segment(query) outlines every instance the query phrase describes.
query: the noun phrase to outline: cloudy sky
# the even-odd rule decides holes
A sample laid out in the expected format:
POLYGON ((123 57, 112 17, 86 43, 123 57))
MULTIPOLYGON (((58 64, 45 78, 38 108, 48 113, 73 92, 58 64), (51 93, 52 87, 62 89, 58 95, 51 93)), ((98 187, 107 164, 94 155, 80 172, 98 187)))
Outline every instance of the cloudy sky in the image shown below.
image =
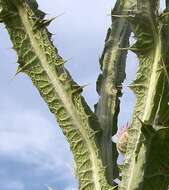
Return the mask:
MULTIPOLYGON (((5 190, 45 190, 47 186, 51 186, 55 190, 76 190, 76 180, 74 176, 73 163, 73 158, 68 145, 52 114, 50 114, 46 105, 34 87, 33 87, 29 78, 23 74, 13 78, 16 70, 16 57, 15 52, 11 49, 12 45, 9 40, 9 38, 3 25, 0 28, 0 79, 1 89, 0 98, 1 98, 0 107, 0 189, 5 190)), ((46 1, 38 0, 41 9, 48 13, 48 17, 52 17, 64 13, 64 15, 56 19, 49 27, 50 31, 55 34, 53 37, 55 44, 58 48, 61 55, 66 59, 72 59, 66 66, 71 71, 73 78, 80 84, 89 84, 84 93, 84 95, 92 108, 97 101, 98 97, 95 91, 95 82, 99 72, 98 59, 101 54, 107 29, 110 24, 110 11, 114 4, 113 0, 80 0, 50 0, 46 1)), ((121 112, 119 118, 119 127, 130 120, 132 109, 134 102, 134 96, 126 87, 124 90, 124 97, 122 100, 121 112)), ((127 85, 132 80, 134 75, 133 70, 136 70, 137 61, 132 53, 129 53, 127 64, 127 79, 124 85, 127 85)))

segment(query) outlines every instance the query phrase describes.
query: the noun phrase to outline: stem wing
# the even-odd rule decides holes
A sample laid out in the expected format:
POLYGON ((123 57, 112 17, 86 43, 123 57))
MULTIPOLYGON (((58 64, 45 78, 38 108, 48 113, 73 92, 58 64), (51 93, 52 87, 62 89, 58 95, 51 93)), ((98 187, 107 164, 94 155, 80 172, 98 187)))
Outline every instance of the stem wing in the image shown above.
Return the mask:
POLYGON ((14 47, 18 55, 18 64, 19 62, 18 72, 24 72, 29 76, 48 106, 50 110, 56 117, 58 122, 69 142, 77 165, 77 173, 79 180, 79 190, 101 190, 114 189, 113 187, 108 185, 105 178, 105 174, 100 157, 97 139, 101 133, 100 127, 96 117, 80 94, 82 93, 82 88, 73 81, 69 73, 65 68, 63 58, 59 56, 58 51, 53 45, 51 41, 51 34, 47 31, 46 27, 51 21, 44 19, 45 13, 39 10, 36 1, 28 0, 2 0, 1 3, 2 9, 0 15, 8 31, 14 47))
POLYGON ((130 6, 121 0, 117 0, 115 7, 112 11, 112 27, 108 29, 107 36, 105 42, 105 46, 100 61, 100 67, 102 72, 99 76, 97 82, 97 90, 100 97, 99 101, 96 107, 96 113, 98 117, 103 131, 103 135, 101 141, 101 146, 103 161, 107 167, 106 172, 109 183, 112 183, 113 179, 118 178, 117 158, 118 154, 116 149, 116 145, 112 143, 112 137, 117 131, 117 119, 120 108, 120 101, 119 97, 122 95, 121 91, 123 82, 126 76, 125 71, 126 60, 127 52, 120 49, 121 48, 126 48, 129 43, 129 37, 131 32, 129 24, 128 19, 123 17, 118 17, 118 15, 123 15, 125 10, 130 6))

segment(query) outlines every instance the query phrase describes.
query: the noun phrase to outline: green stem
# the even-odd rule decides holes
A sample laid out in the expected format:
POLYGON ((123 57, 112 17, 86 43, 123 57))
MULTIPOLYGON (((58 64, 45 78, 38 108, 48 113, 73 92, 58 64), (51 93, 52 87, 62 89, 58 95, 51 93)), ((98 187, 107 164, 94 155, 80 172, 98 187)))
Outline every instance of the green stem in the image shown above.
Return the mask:
POLYGON ((50 39, 50 34, 45 27, 49 24, 49 21, 44 19, 44 13, 37 9, 37 5, 36 1, 15 0, 1 0, 2 7, 1 16, 8 31, 14 47, 18 55, 18 61, 19 65, 18 72, 24 72, 29 76, 48 106, 50 110, 56 117, 58 122, 69 142, 77 165, 77 175, 79 179, 79 190, 101 190, 114 189, 114 187, 108 185, 105 176, 105 170, 102 164, 99 151, 99 145, 98 140, 101 133, 100 127, 96 117, 80 94, 82 93, 82 87, 79 86, 74 82, 69 73, 64 67, 64 60, 59 55, 57 50, 53 45, 50 39))

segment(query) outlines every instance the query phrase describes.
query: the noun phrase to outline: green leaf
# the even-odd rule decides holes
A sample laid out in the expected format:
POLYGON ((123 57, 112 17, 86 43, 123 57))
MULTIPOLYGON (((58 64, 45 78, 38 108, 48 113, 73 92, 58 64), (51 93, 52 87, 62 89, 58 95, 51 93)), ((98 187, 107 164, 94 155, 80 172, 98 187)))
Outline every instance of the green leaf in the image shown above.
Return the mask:
MULTIPOLYGON (((145 141, 145 134, 142 133, 143 126, 142 125, 144 122, 148 131, 152 131, 151 129, 154 125, 164 121, 160 115, 163 115, 162 110, 167 107, 166 91, 167 83, 166 64, 167 66, 166 57, 167 53, 164 52, 167 42, 162 29, 163 24, 159 18, 158 11, 158 5, 159 1, 144 0, 140 0, 138 6, 138 10, 134 18, 130 19, 137 42, 133 45, 134 51, 137 55, 139 60, 139 66, 135 81, 130 85, 135 94, 137 100, 129 132, 129 139, 125 162, 125 166, 123 172, 123 176, 120 190, 146 190, 150 189, 157 190, 166 190, 169 182, 164 174, 148 177, 148 172, 155 170, 155 166, 160 169, 161 165, 156 154, 160 153, 162 146, 161 147, 162 139, 159 140, 158 132, 153 136, 146 137, 146 144, 145 141), (155 156, 153 159, 152 156, 155 152, 155 156), (141 123, 138 117, 143 121, 141 123), (157 181, 153 184, 153 180, 157 181)), ((168 158, 165 154, 161 159, 164 163, 168 162, 168 158)), ((168 142, 168 137, 164 140, 168 142)), ((167 133, 168 129, 164 132, 167 133)))
MULTIPOLYGON (((168 26, 169 19, 169 15, 165 15, 160 21, 161 21, 161 30, 162 48, 162 57, 163 55, 162 62, 162 70, 164 74, 163 83, 161 83, 162 89, 161 94, 160 92, 161 97, 160 102, 158 109, 156 121, 156 124, 161 124, 159 125, 167 126, 169 122, 169 84, 169 53, 168 55, 169 49, 169 24, 168 26)), ((163 14, 161 15, 163 15, 168 12, 168 8, 167 6, 163 14)))
POLYGON ((136 164, 134 168, 135 178, 135 179, 132 183, 132 189, 142 189, 147 190, 151 189, 156 190, 158 189, 167 190, 169 182, 168 183, 169 177, 169 157, 168 153, 169 149, 169 128, 167 127, 157 126, 153 127, 148 125, 142 125, 141 132, 142 130, 142 143, 140 144, 139 151, 136 157, 135 156, 136 164), (143 178, 142 182, 138 185, 137 181, 138 183, 139 178, 142 178, 143 176, 143 178), (144 158, 146 161, 146 163, 144 163, 144 158), (142 169, 142 172, 139 171, 142 169))
POLYGON ((50 110, 56 117, 59 124, 68 140, 76 162, 77 168, 77 173, 79 180, 79 190, 101 190, 114 189, 114 187, 108 185, 105 176, 105 170, 102 164, 100 156, 98 139, 99 140, 101 134, 101 130, 96 116, 91 110, 81 95, 82 91, 82 87, 76 84, 71 77, 69 73, 65 68, 63 58, 59 56, 58 51, 53 45, 50 39, 51 35, 46 28, 48 21, 44 19, 45 14, 36 8, 38 8, 36 1, 22 0, 2 0, 3 11, 1 12, 1 16, 8 15, 3 18, 3 21, 8 31, 15 50, 18 55, 18 61, 19 65, 18 72, 24 72, 29 76, 48 106, 50 110))
POLYGON ((121 91, 123 82, 126 76, 125 72, 126 60, 127 51, 121 51, 120 47, 121 48, 128 47, 129 41, 129 37, 131 33, 129 23, 127 19, 122 17, 118 17, 117 15, 122 15, 129 5, 126 5, 124 1, 118 0, 116 3, 115 7, 112 11, 112 26, 108 30, 104 48, 103 53, 100 59, 100 67, 102 72, 99 76, 97 82, 97 90, 100 97, 99 101, 96 108, 96 113, 99 119, 103 133, 101 144, 102 154, 104 164, 107 168, 106 172, 109 183, 112 183, 113 179, 118 178, 118 174, 117 159, 118 154, 116 149, 116 145, 111 141, 112 137, 117 131, 117 119, 119 111, 120 101, 119 97, 122 95, 121 91))

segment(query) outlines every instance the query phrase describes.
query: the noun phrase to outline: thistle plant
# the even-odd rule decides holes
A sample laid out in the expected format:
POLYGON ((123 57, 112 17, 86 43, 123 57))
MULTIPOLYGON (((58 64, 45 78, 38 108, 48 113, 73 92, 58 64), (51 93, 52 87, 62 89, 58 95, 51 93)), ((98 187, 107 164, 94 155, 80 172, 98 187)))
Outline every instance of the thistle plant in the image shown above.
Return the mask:
POLYGON ((116 4, 111 13, 112 21, 112 25, 108 30, 102 55, 100 59, 100 66, 101 72, 97 81, 97 91, 99 95, 99 100, 95 107, 95 112, 92 112, 85 100, 82 96, 83 86, 79 86, 72 78, 68 70, 64 67, 65 61, 59 54, 57 49, 53 44, 51 38, 52 34, 48 31, 47 27, 52 20, 46 19, 44 12, 38 9, 38 3, 34 0, 0 0, 0 21, 5 24, 14 48, 18 56, 18 68, 16 74, 22 72, 28 75, 48 106, 50 111, 56 116, 57 121, 68 141, 72 150, 76 164, 76 172, 79 182, 78 190, 111 190, 115 189, 122 190, 167 190, 169 183, 169 68, 169 1, 166 0, 166 7, 162 14, 159 10, 159 0, 117 0, 116 4), (112 142, 112 136, 116 134, 118 128, 117 126, 118 116, 120 109, 120 97, 122 96, 123 82, 126 76, 125 72, 126 66, 127 51, 132 51, 138 56, 139 64, 135 80, 129 86, 136 96, 136 102, 131 121, 124 135, 120 137, 116 148, 116 144, 112 142), (117 148, 121 147, 122 137, 125 137, 125 160, 122 167, 119 168, 117 161, 118 153, 117 148), (130 45, 129 40, 132 31, 134 33, 135 43, 130 45), (121 182, 117 185, 114 180, 118 178, 121 182))

